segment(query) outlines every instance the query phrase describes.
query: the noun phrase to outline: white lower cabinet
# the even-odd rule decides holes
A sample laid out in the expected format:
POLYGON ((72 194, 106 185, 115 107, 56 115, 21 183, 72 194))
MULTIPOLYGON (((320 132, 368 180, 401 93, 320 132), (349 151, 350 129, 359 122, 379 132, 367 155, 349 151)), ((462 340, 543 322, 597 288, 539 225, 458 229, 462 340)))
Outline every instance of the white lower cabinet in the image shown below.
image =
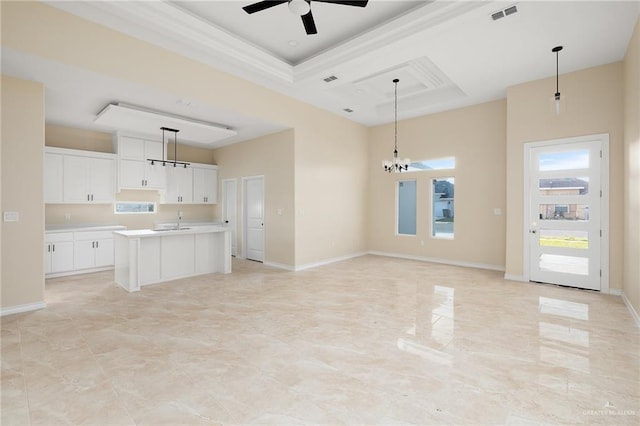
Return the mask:
POLYGON ((74 269, 74 250, 73 233, 55 233, 57 234, 47 235, 45 239, 44 253, 45 257, 45 273, 56 273, 70 271, 74 269))
POLYGON ((114 251, 112 231, 88 231, 84 232, 74 232, 74 259, 75 269, 84 269, 104 267, 114 265, 114 251))
POLYGON ((46 232, 45 237, 45 274, 49 276, 62 276, 108 269, 114 266, 115 262, 114 255, 114 242, 113 231, 127 229, 123 226, 113 226, 108 230, 93 230, 66 232, 46 232))

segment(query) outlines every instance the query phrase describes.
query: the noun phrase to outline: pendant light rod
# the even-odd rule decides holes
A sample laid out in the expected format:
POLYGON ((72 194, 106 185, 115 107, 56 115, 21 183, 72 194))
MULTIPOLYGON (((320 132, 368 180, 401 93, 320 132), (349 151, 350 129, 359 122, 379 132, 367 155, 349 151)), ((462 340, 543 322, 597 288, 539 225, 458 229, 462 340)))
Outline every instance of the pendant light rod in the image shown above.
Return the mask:
POLYGON ((181 130, 165 127, 161 127, 162 133, 162 159, 147 159, 153 166, 157 162, 161 163, 165 167, 167 163, 172 164, 175 168, 178 164, 186 168, 191 163, 177 161, 177 133, 181 130), (165 136, 166 132, 172 132, 174 135, 174 160, 167 160, 165 156, 165 136))
POLYGON ((399 160, 398 157, 397 141, 398 137, 398 87, 399 79, 395 78, 393 82, 395 86, 394 93, 395 106, 394 109, 394 146, 393 157, 391 161, 383 160, 382 164, 385 171, 390 173, 391 171, 398 173, 403 171, 407 171, 410 163, 410 160, 407 158, 403 160, 399 160))
POLYGON ((563 46, 557 46, 552 49, 552 50, 556 55, 556 90, 555 97, 556 101, 560 101, 559 82, 559 53, 563 48, 563 46))

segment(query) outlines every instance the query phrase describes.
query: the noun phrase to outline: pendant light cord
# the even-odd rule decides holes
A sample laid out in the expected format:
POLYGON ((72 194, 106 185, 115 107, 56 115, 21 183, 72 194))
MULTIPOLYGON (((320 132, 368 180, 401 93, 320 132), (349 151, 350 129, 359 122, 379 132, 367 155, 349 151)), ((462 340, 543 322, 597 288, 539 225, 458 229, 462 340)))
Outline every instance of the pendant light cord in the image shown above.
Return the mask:
POLYGON ((400 79, 394 79, 393 81, 395 85, 395 112, 394 121, 395 125, 394 130, 394 154, 397 158, 397 137, 398 115, 398 99, 397 88, 399 80, 400 79))

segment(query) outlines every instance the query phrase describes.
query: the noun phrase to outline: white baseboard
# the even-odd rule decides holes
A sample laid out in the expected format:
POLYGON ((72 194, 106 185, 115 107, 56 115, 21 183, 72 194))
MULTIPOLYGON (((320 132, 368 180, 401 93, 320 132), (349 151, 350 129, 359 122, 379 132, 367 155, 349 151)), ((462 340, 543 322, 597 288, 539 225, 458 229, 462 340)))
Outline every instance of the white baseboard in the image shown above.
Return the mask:
POLYGON ((45 279, 76 275, 105 271, 114 270, 114 265, 109 266, 94 268, 85 269, 68 271, 56 273, 45 274, 45 279))
POLYGON ((622 296, 622 290, 618 289, 607 289, 609 290, 604 291, 606 290, 601 291, 601 293, 606 294, 617 296, 622 296))
POLYGON ((366 252, 359 252, 357 253, 353 253, 348 255, 331 258, 316 262, 300 265, 295 267, 295 271, 300 271, 309 269, 330 264, 358 257, 363 256, 367 254, 366 252))
POLYGON ((623 301, 627 307, 630 312, 633 319, 637 327, 640 328, 640 316, 639 316, 637 311, 636 311, 631 303, 628 299, 626 295, 622 291, 621 296, 621 297, 623 301))
POLYGON ((528 282, 522 275, 518 275, 505 273, 504 278, 506 280, 516 281, 523 282, 528 282))
POLYGON ((264 265, 272 267, 289 271, 295 271, 295 269, 293 266, 289 265, 272 262, 264 261, 266 262, 263 262, 264 265))
POLYGON ((32 311, 46 308, 46 302, 37 302, 35 303, 18 305, 0 309, 0 316, 3 316, 32 311))
POLYGON ((394 253, 375 251, 369 251, 368 254, 374 255, 420 261, 451 265, 453 266, 457 266, 473 268, 500 271, 504 271, 504 267, 500 265, 495 265, 489 264, 460 261, 438 258, 425 257, 394 253))

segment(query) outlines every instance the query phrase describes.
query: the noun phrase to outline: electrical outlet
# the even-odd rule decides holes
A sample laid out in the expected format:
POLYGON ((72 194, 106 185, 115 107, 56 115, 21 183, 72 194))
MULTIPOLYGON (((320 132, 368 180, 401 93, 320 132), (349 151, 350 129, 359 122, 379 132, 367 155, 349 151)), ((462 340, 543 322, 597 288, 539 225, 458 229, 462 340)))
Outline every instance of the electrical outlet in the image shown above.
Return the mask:
POLYGON ((71 214, 67 212, 66 214, 65 212, 64 218, 65 216, 65 220, 69 221, 71 218, 71 214))

